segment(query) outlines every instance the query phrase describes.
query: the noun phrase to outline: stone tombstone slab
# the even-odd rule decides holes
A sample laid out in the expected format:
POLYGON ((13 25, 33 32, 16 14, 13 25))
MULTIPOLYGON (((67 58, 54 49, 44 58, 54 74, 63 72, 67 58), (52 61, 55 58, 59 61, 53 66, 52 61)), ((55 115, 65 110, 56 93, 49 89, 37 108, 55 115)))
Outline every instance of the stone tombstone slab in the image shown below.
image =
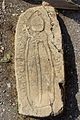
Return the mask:
POLYGON ((49 116, 51 113, 55 115, 59 113, 63 107, 63 103, 62 99, 61 90, 59 85, 64 79, 64 67, 63 56, 62 43, 62 39, 61 32, 58 20, 57 19, 55 11, 53 7, 49 6, 43 7, 45 6, 39 6, 37 7, 29 8, 26 12, 22 13, 20 17, 19 18, 16 29, 15 40, 15 68, 16 82, 18 95, 18 99, 19 113, 29 116, 42 117, 49 116))

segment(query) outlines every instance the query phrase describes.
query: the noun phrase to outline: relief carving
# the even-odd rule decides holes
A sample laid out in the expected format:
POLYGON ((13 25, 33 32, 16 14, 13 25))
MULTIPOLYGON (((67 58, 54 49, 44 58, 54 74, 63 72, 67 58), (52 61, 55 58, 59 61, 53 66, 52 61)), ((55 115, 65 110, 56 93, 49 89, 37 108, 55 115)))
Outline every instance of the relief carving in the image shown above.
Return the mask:
POLYGON ((58 49, 62 51, 62 42, 61 33, 54 8, 48 6, 46 7, 41 6, 39 7, 31 8, 24 13, 19 17, 19 19, 16 30, 15 41, 15 67, 16 81, 18 94, 19 112, 26 115, 42 117, 47 116, 52 113, 55 115, 56 114, 63 108, 63 104, 62 100, 61 91, 59 85, 59 84, 63 79, 64 81, 64 74, 63 59, 63 55, 62 53, 58 51, 58 49))

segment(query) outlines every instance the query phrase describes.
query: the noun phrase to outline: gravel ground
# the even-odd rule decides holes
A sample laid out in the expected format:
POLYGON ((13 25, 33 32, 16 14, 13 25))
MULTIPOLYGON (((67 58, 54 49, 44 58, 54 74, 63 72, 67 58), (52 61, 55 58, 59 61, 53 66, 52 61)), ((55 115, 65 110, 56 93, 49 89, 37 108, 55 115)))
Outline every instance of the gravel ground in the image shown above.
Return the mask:
MULTIPOLYGON (((0 120, 36 120, 36 118, 31 118, 21 115, 18 114, 17 101, 16 82, 15 78, 14 65, 14 40, 16 24, 19 16, 22 13, 27 9, 30 7, 34 6, 36 5, 30 5, 32 4, 25 1, 27 0, 0 0, 0 44, 0 120)), ((80 111, 79 113, 80 107, 80 63, 80 12, 76 12, 64 10, 60 11, 59 10, 58 20, 59 20, 62 32, 63 40, 64 57, 65 69, 65 79, 66 83, 65 88, 65 101, 64 110, 63 114, 59 115, 60 116, 46 118, 42 118, 42 120, 80 120, 80 111)))

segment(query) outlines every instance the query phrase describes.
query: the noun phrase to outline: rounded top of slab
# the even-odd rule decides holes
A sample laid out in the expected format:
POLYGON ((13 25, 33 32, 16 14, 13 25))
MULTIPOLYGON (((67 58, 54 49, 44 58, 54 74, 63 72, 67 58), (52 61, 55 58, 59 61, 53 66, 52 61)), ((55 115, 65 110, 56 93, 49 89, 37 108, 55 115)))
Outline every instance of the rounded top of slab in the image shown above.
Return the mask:
POLYGON ((33 17, 31 19, 31 27, 33 31, 38 31, 39 32, 43 30, 44 28, 44 23, 43 19, 39 16, 37 15, 33 15, 33 17))

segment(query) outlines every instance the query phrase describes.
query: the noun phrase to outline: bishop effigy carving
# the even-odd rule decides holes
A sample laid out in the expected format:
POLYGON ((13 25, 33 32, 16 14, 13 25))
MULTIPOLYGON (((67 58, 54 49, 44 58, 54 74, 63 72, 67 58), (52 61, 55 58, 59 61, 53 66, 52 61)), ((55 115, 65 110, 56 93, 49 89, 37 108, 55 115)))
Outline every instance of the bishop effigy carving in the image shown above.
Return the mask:
POLYGON ((63 107, 62 94, 61 89, 59 84, 63 81, 64 81, 64 65, 63 58, 62 41, 62 37, 60 28, 59 23, 57 19, 55 10, 53 7, 47 6, 40 6, 36 7, 30 8, 20 15, 17 25, 16 29, 15 40, 15 69, 16 81, 18 97, 18 101, 19 113, 29 116, 41 117, 50 116, 48 115, 53 114, 55 115, 62 111, 63 107))

